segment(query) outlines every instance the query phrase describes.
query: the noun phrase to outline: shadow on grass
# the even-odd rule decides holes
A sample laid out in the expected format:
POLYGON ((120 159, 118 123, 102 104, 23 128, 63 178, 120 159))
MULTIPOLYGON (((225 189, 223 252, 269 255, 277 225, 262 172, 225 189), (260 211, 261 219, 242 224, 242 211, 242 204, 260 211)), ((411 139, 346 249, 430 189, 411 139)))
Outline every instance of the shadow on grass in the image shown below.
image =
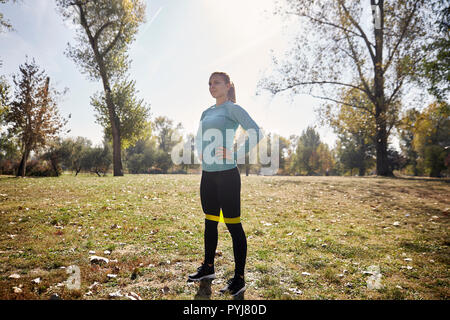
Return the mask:
POLYGON ((199 283, 199 287, 195 296, 194 295, 194 300, 210 300, 212 292, 211 286, 212 280, 210 279, 204 279, 206 280, 201 280, 199 283))
POLYGON ((402 180, 415 180, 427 182, 441 182, 450 183, 450 178, 446 177, 440 178, 429 177, 411 176, 395 176, 391 178, 402 180))
MULTIPOLYGON (((199 282, 199 286, 196 295, 194 296, 194 300, 211 300, 212 289, 211 288, 212 280, 210 279, 204 279, 206 280, 202 280, 199 282)), ((233 300, 244 300, 244 291, 236 296, 233 297, 233 300)))

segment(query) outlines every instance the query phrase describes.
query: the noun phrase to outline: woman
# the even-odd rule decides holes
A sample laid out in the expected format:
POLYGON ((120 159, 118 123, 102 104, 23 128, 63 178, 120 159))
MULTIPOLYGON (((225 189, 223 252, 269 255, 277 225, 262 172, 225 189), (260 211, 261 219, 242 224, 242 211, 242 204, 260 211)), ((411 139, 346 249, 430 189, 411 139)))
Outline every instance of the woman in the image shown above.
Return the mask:
POLYGON ((222 72, 214 72, 209 78, 209 89, 211 94, 216 100, 216 104, 205 110, 202 114, 196 140, 196 146, 199 157, 202 162, 202 174, 200 188, 200 192, 202 208, 205 215, 205 228, 204 237, 205 257, 202 265, 198 268, 196 273, 189 275, 188 281, 196 281, 215 278, 214 267, 214 260, 218 239, 218 222, 223 221, 226 225, 232 237, 235 265, 235 276, 227 281, 227 286, 221 290, 222 294, 229 291, 234 297, 245 290, 244 272, 247 250, 247 243, 245 234, 240 221, 240 193, 241 185, 240 174, 236 163, 237 155, 244 156, 249 150, 249 139, 235 152, 231 152, 236 131, 240 124, 246 130, 252 129, 256 131, 257 143, 262 139, 262 132, 259 132, 259 127, 242 107, 236 104, 235 91, 234 85, 227 74, 222 72))

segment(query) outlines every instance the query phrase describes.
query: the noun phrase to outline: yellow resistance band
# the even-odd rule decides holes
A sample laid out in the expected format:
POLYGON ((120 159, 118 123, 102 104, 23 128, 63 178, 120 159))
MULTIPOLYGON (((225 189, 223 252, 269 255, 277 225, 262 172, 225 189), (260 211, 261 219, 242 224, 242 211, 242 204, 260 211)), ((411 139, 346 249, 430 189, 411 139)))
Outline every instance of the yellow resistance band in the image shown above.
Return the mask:
POLYGON ((210 220, 224 223, 229 224, 236 224, 240 223, 240 217, 231 218, 227 218, 223 217, 223 214, 221 209, 220 212, 220 216, 211 215, 207 214, 205 216, 206 219, 210 220))

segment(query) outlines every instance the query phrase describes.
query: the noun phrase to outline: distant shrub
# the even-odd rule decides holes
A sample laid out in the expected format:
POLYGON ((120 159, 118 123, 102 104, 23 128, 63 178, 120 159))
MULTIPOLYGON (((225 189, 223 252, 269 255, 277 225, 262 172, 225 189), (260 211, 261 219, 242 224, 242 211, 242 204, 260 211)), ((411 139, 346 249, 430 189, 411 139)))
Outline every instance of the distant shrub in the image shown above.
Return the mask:
POLYGON ((58 176, 61 172, 56 173, 53 168, 49 162, 50 161, 42 160, 37 160, 33 159, 33 160, 27 162, 26 173, 27 176, 46 177, 58 176))
POLYGON ((13 160, 3 159, 4 160, 0 160, 0 174, 9 175, 15 175, 16 172, 19 165, 18 161, 13 160))

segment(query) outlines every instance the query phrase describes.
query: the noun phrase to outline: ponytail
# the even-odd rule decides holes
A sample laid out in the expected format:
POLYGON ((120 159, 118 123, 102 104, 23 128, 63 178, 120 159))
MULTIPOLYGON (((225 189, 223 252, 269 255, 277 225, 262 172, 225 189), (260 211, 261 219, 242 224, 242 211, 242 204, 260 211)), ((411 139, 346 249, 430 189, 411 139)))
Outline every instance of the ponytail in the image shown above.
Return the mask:
POLYGON ((231 86, 227 94, 227 96, 233 103, 237 103, 236 102, 235 87, 233 82, 231 82, 231 86))

